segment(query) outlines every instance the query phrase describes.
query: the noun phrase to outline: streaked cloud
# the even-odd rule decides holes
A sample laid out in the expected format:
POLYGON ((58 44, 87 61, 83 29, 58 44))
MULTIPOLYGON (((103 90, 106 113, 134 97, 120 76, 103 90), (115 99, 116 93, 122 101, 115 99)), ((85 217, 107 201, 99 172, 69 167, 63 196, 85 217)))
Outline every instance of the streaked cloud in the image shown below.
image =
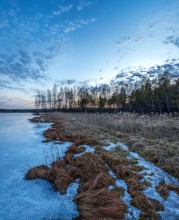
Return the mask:
POLYGON ((69 12, 72 8, 73 7, 72 4, 68 4, 70 5, 58 5, 58 9, 52 12, 54 16, 57 16, 63 13, 69 12))
POLYGON ((119 72, 113 80, 113 82, 115 82, 119 81, 119 82, 123 81, 127 83, 134 83, 139 82, 145 77, 149 77, 147 78, 154 79, 158 74, 162 74, 164 71, 168 71, 171 77, 179 77, 179 70, 178 72, 179 64, 179 58, 172 58, 174 59, 169 59, 164 62, 164 63, 160 65, 156 65, 149 67, 151 68, 146 68, 142 66, 136 67, 128 67, 119 71, 119 72))
POLYGON ((89 24, 95 22, 95 18, 92 18, 88 19, 83 19, 72 21, 68 21, 65 28, 64 27, 64 32, 67 33, 71 32, 83 27, 84 26, 89 24))
POLYGON ((80 1, 77 7, 77 11, 81 11, 85 8, 89 7, 92 3, 87 1, 80 1))
POLYGON ((164 43, 169 44, 170 43, 174 45, 178 48, 179 48, 179 36, 174 36, 176 35, 167 37, 165 41, 164 42, 164 43))
POLYGON ((69 80, 65 80, 57 81, 57 83, 59 83, 61 85, 73 85, 77 82, 76 81, 75 79, 67 79, 69 80))
POLYGON ((5 20, 0 20, 0 28, 3 28, 8 26, 9 22, 6 18, 5 20))

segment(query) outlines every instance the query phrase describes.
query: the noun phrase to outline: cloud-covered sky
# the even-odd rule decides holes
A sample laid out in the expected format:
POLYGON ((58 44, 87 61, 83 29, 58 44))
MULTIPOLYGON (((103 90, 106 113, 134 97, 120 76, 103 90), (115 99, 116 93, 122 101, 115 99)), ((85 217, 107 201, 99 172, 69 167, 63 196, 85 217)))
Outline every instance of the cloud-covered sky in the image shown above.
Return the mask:
POLYGON ((152 77, 166 69, 176 76, 179 72, 179 0, 173 0, 99 0, 0 0, 0 108, 32 108, 36 89, 45 90, 51 88, 54 83, 65 85, 69 85, 83 81, 89 81, 91 84, 108 82, 111 80, 121 80, 132 82, 144 75, 152 77))

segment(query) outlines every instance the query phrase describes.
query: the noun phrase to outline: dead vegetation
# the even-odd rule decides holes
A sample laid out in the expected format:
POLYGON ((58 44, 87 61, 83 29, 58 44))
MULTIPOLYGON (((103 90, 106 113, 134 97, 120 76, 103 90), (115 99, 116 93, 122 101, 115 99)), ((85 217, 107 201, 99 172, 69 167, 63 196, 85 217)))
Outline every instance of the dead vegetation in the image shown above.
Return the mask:
POLYGON ((36 122, 34 123, 41 122, 47 122, 43 116, 37 116, 39 117, 34 117, 31 119, 28 120, 31 122, 36 122))
POLYGON ((169 192, 172 191, 173 191, 179 195, 179 186, 174 186, 169 184, 163 183, 165 182, 160 182, 158 186, 156 187, 156 191, 159 193, 162 198, 167 199, 168 195, 169 197, 169 192))
POLYGON ((89 145, 93 145, 98 144, 98 141, 92 136, 88 134, 89 135, 87 135, 83 133, 78 132, 74 132, 69 129, 64 129, 64 123, 60 122, 55 122, 52 126, 52 127, 44 131, 44 135, 46 138, 46 140, 44 141, 48 142, 56 140, 59 140, 64 142, 69 141, 67 142, 72 142, 77 146, 84 144, 89 145))
POLYGON ((103 189, 92 191, 88 190, 80 193, 75 199, 78 205, 80 213, 81 213, 82 219, 97 219, 101 220, 108 219, 114 219, 118 220, 120 219, 124 219, 124 213, 126 210, 126 208, 123 202, 119 199, 118 195, 114 192, 110 191, 105 188, 101 188, 103 189))
POLYGON ((45 179, 53 183, 54 189, 58 191, 62 194, 65 194, 67 189, 69 185, 70 184, 75 181, 74 180, 73 177, 70 176, 67 170, 63 168, 64 167, 59 164, 61 163, 58 163, 58 166, 55 162, 52 167, 53 168, 49 168, 43 165, 35 167, 29 170, 26 175, 26 179, 36 179, 38 178, 45 179))
POLYGON ((164 209, 162 205, 156 200, 147 198, 142 192, 138 191, 135 191, 131 193, 132 201, 132 205, 136 207, 142 211, 140 217, 140 219, 152 219, 156 220, 160 219, 159 214, 158 216, 157 211, 163 211, 164 209))
POLYGON ((143 175, 140 174, 139 171, 143 170, 143 167, 139 166, 136 165, 136 161, 134 160, 127 160, 124 156, 125 152, 124 151, 120 149, 116 149, 116 150, 112 152, 108 152, 103 150, 100 152, 102 156, 102 157, 109 166, 114 172, 115 173, 117 178, 125 180, 127 184, 127 188, 128 192, 131 196, 132 200, 131 204, 137 208, 141 210, 141 214, 140 219, 156 219, 156 220, 160 219, 160 217, 157 212, 160 211, 164 210, 163 206, 156 200, 150 199, 145 196, 143 192, 143 191, 146 187, 151 186, 151 183, 146 181, 141 181, 142 178, 143 180, 143 175))
POLYGON ((71 131, 76 138, 80 139, 81 136, 85 137, 91 141, 91 144, 98 144, 94 141, 103 142, 110 139, 113 142, 117 141, 121 141, 127 144, 131 150, 139 153, 143 157, 148 160, 154 162, 158 166, 165 170, 174 176, 179 177, 179 144, 178 140, 179 134, 179 117, 175 117, 164 115, 157 115, 149 116, 145 115, 141 116, 137 114, 126 113, 110 114, 105 113, 101 114, 95 113, 96 114, 84 113, 47 113, 45 116, 45 120, 52 122, 63 122, 64 129, 71 131))
MULTIPOLYGON (((53 163, 51 168, 42 165, 29 170, 26 175, 26 179, 33 179, 40 178, 45 179, 53 183, 55 189, 61 193, 65 193, 68 186, 78 178, 80 179, 79 185, 78 194, 74 199, 77 204, 78 208, 80 212, 80 219, 124 219, 124 215, 126 211, 126 206, 123 201, 119 197, 118 191, 112 191, 108 190, 108 186, 116 184, 113 178, 109 173, 109 168, 105 166, 105 162, 99 154, 91 153, 85 153, 79 157, 74 157, 74 154, 83 152, 85 150, 78 145, 85 142, 83 141, 78 141, 70 147, 63 160, 60 160, 53 163)), ((54 129, 52 135, 54 138, 54 129)), ((49 130, 47 134, 49 135, 49 130)))
MULTIPOLYGON (((140 124, 133 123, 139 127, 135 127, 127 121, 128 117, 123 122, 115 115, 112 116, 104 114, 82 114, 50 113, 45 116, 45 120, 51 122, 56 122, 48 129, 43 133, 47 141, 68 141, 73 143, 69 148, 63 160, 58 160, 52 164, 51 168, 42 165, 31 169, 27 173, 26 178, 31 179, 40 178, 45 179, 53 183, 55 189, 64 194, 68 186, 78 178, 80 179, 78 193, 74 200, 77 204, 80 214, 79 219, 124 219, 124 215, 126 211, 126 207, 124 203, 120 198, 123 194, 123 190, 115 185, 115 180, 109 173, 109 168, 113 170, 117 178, 125 180, 128 192, 131 196, 133 205, 141 210, 140 219, 160 219, 157 212, 164 209, 158 201, 147 198, 143 193, 144 189, 152 184, 148 181, 141 181, 144 176, 138 172, 143 170, 143 166, 137 166, 137 159, 127 159, 128 153, 118 148, 110 153, 99 146, 104 144, 106 140, 115 141, 126 140, 126 143, 130 143, 131 148, 155 163, 160 166, 165 166, 166 154, 163 153, 166 149, 164 144, 160 145, 158 140, 150 145, 149 141, 144 144, 147 138, 140 124), (95 153, 85 153, 85 149, 84 144, 96 146, 95 153), (159 152, 151 154, 156 148, 156 144, 159 145, 159 152), (74 157, 75 154, 84 153, 80 157, 74 157), (143 134, 142 138, 133 134, 143 134), (110 191, 108 187, 112 185, 114 189, 110 191), (107 122, 102 121, 107 117, 107 122), (139 145, 136 143, 140 140, 139 145), (118 119, 120 122, 118 125, 118 119), (162 145, 162 150, 160 151, 162 145)), ((158 187, 157 190, 165 195, 171 190, 176 191, 179 189, 166 186, 158 187)), ((171 161, 170 168, 178 176, 177 168, 171 161)), ((139 119, 136 116, 135 120, 139 119)), ((169 168, 165 167, 166 171, 169 168)), ((170 155, 174 156, 171 152, 170 155)), ((132 119, 130 119, 132 124, 132 119)))

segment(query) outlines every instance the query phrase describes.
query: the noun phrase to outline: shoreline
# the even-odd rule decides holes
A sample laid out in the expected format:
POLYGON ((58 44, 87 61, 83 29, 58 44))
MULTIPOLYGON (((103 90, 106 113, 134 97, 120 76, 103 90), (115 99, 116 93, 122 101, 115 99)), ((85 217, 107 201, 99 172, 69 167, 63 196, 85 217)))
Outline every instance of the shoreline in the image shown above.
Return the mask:
MULTIPOLYGON (((86 136, 90 135, 93 139, 100 140, 105 143, 107 139, 113 142, 120 141, 128 145, 129 149, 137 153, 148 161, 153 163, 157 166, 163 169, 167 172, 179 179, 179 118, 175 118, 168 116, 156 116, 150 117, 146 115, 141 116, 137 114, 124 113, 116 114, 96 114, 82 113, 84 114, 76 113, 47 113, 40 117, 43 121, 54 123, 58 121, 63 122, 66 127, 66 130, 70 129, 73 133, 77 133, 76 127, 86 136)), ((38 122, 39 118, 38 116, 36 122, 38 122)))
MULTIPOLYGON (((59 192, 64 193, 68 186, 78 178, 80 178, 78 193, 74 200, 76 202, 81 215, 79 219, 86 218, 90 218, 94 216, 99 219, 109 218, 114 217, 111 219, 121 219, 125 218, 127 208, 125 203, 119 198, 123 196, 123 189, 115 184, 118 178, 126 182, 128 188, 126 192, 128 193, 131 199, 131 206, 140 210, 140 218, 143 219, 148 218, 159 219, 158 212, 163 210, 165 208, 155 199, 151 200, 142 192, 147 187, 151 187, 151 181, 140 182, 146 176, 141 174, 141 171, 145 170, 143 166, 139 166, 137 161, 135 158, 129 159, 129 152, 127 152, 118 147, 112 151, 108 151, 102 147, 106 145, 110 142, 115 143, 117 139, 121 141, 125 136, 125 134, 118 133, 117 135, 95 126, 92 126, 93 119, 91 117, 91 123, 84 123, 80 125, 81 121, 76 118, 76 115, 72 117, 68 114, 68 121, 64 113, 52 113, 32 119, 33 122, 46 122, 55 123, 43 133, 47 142, 52 141, 68 141, 73 143, 66 152, 66 156, 61 160, 54 161, 51 168, 43 166, 39 166, 29 170, 26 176, 27 179, 40 178, 46 179, 54 184, 55 187, 59 192), (85 147, 83 145, 93 146, 94 151, 93 153, 85 152, 85 147), (103 208, 100 205, 104 199, 109 200, 103 208), (113 171, 116 176, 109 175, 109 171, 113 171), (141 204, 141 200, 148 207, 147 209, 141 204), (113 190, 108 190, 112 184, 114 186, 113 190), (99 208, 95 210, 95 204, 97 203, 99 208), (116 211, 121 216, 115 216, 116 211), (81 156, 77 157, 75 156, 81 153, 81 156), (63 175, 63 179, 60 173, 59 175, 60 170, 63 175), (62 114, 60 118, 58 114, 62 114), (119 138, 120 134, 123 138, 119 138), (106 209, 109 205, 110 209, 106 209)), ((161 183, 156 190, 163 198, 167 198, 171 189, 172 190, 179 194, 179 187, 161 182, 161 183)), ((86 118, 85 118, 86 122, 90 121, 86 118)))

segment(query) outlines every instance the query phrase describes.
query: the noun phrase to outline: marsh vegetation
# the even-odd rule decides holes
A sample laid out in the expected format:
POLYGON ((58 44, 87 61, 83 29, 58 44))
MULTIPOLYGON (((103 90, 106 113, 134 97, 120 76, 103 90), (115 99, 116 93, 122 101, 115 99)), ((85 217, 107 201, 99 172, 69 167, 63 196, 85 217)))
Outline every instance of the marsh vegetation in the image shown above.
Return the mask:
POLYGON ((78 192, 74 199, 77 205, 80 214, 79 219, 104 219, 108 218, 113 219, 162 219, 166 219, 170 216, 177 217, 179 212, 174 208, 179 202, 179 181, 171 175, 178 177, 178 140, 179 124, 178 117, 174 117, 165 115, 159 116, 143 116, 136 114, 127 113, 109 114, 67 113, 47 113, 39 118, 35 118, 34 122, 41 121, 53 122, 52 127, 44 131, 45 141, 50 143, 71 142, 71 146, 66 150, 63 158, 56 158, 50 166, 41 165, 30 169, 26 175, 26 179, 33 179, 40 178, 45 179, 51 182, 56 190, 64 194, 71 183, 76 182, 79 184, 78 192), (128 147, 121 145, 121 142, 126 143, 128 147), (167 171, 159 169, 158 166, 167 171), (173 198, 170 192, 174 193, 173 198), (153 163, 157 164, 154 167, 153 163))

